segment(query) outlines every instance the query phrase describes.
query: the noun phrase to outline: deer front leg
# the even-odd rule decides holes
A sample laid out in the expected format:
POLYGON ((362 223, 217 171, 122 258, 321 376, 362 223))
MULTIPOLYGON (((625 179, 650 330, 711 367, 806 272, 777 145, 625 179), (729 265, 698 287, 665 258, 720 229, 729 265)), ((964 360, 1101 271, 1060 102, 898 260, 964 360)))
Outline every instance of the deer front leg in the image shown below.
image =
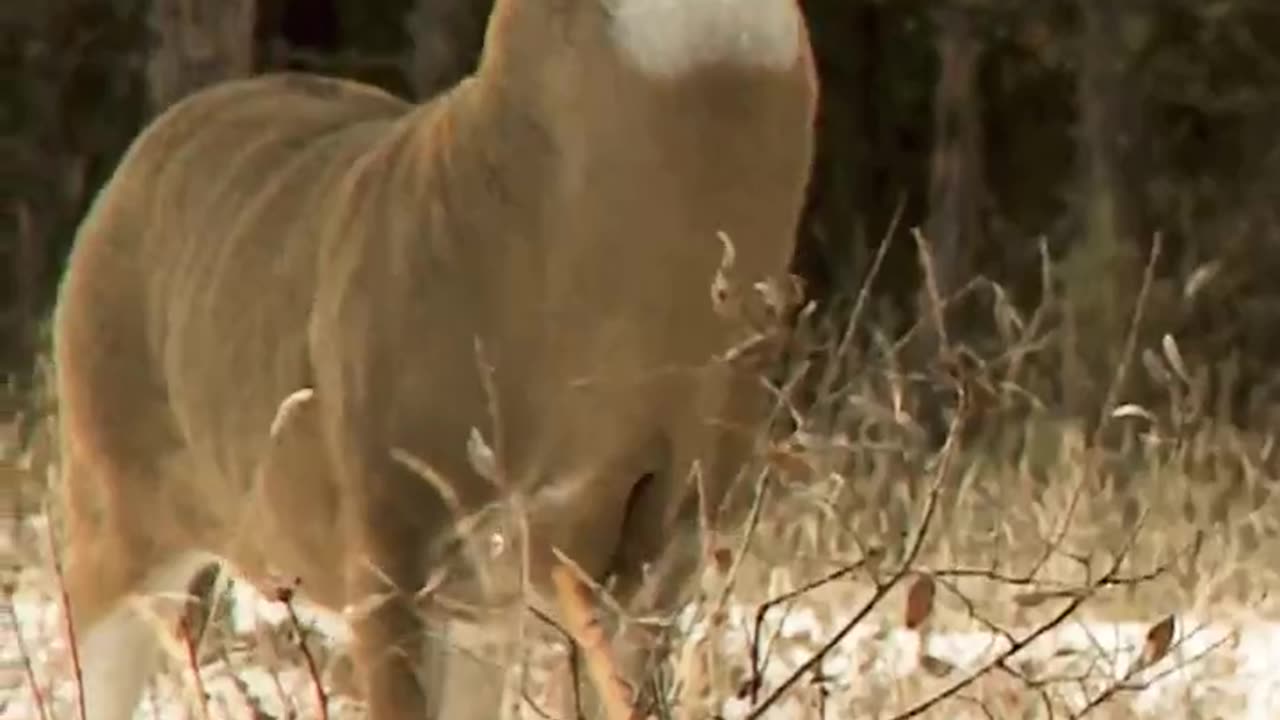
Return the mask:
MULTIPOLYGON (((699 514, 696 494, 689 491, 673 512, 672 501, 676 496, 671 468, 648 478, 639 485, 629 504, 619 551, 612 569, 615 579, 613 594, 618 603, 634 619, 669 620, 692 595, 700 564, 702 539, 699 529, 699 514)), ((665 628, 654 624, 624 621, 613 640, 621 678, 634 690, 637 709, 650 713, 659 699, 651 693, 653 675, 664 655, 666 645, 665 628)))
POLYGON ((430 546, 437 531, 450 527, 450 518, 444 502, 422 482, 387 460, 369 461, 353 493, 348 516, 347 597, 354 642, 352 652, 371 720, 418 720, 437 717, 445 689, 440 681, 446 649, 439 646, 445 640, 428 632, 415 597, 423 585, 428 561, 439 559, 430 546), (430 668, 434 677, 424 678, 419 672, 430 668))
MULTIPOLYGON (((731 528, 740 522, 750 504, 756 445, 767 419, 768 397, 753 374, 725 366, 714 368, 700 378, 702 384, 681 394, 698 400, 672 422, 670 434, 671 454, 664 468, 637 486, 628 506, 614 571, 618 601, 635 616, 670 617, 697 594, 697 584, 716 538, 703 534, 731 528)), ((650 676, 666 644, 662 633, 651 627, 634 627, 625 635, 620 656, 630 680, 643 680, 650 676)))

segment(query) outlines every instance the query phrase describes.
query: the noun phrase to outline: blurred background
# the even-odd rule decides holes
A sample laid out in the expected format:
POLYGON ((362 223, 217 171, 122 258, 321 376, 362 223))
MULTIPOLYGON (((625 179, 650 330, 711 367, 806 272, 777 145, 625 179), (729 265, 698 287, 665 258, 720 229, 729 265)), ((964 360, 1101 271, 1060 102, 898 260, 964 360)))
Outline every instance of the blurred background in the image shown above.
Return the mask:
MULTIPOLYGON (((818 304, 813 316, 817 334, 833 335, 865 288, 854 346, 892 348, 874 358, 931 373, 965 366, 980 377, 1001 363, 1008 381, 1009 346, 1034 335, 1040 342, 1019 356, 1018 385, 1071 416, 1094 417, 1115 395, 1112 379, 1120 375, 1126 398, 1143 398, 1142 374, 1116 373, 1127 343, 1142 349, 1172 334, 1186 362, 1199 369, 1204 404, 1235 425, 1263 422, 1272 415, 1280 323, 1280 110, 1280 5, 1269 0, 804 0, 821 78, 820 146, 794 268, 818 304), (925 316, 944 322, 894 345, 925 316), (927 309, 933 298, 959 295, 937 317, 927 309)), ((420 99, 449 86, 475 66, 491 0, 11 0, 0 7, 0 363, 13 403, 31 383, 59 273, 78 221, 129 142, 148 119, 184 94, 222 79, 290 67, 360 79, 420 99)))

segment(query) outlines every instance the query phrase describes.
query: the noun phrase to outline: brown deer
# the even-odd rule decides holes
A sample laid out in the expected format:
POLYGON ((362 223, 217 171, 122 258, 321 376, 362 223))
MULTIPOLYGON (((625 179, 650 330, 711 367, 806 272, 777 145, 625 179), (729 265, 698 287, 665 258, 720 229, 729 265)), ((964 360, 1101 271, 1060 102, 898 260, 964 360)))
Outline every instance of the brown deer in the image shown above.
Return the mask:
POLYGON ((555 548, 633 613, 669 613, 685 601, 701 556, 701 529, 714 527, 755 441, 770 395, 753 368, 725 360, 752 326, 711 290, 731 241, 735 288, 785 278, 809 172, 817 91, 806 31, 796 0, 498 0, 478 72, 438 97, 414 106, 366 85, 293 73, 212 86, 172 106, 137 138, 80 227, 57 303, 55 349, 68 526, 66 573, 88 720, 128 719, 154 662, 155 638, 130 597, 183 592, 194 573, 215 559, 252 578, 297 577, 302 595, 324 608, 350 608, 355 666, 371 719, 423 718, 458 703, 448 716, 498 717, 497 700, 476 691, 456 699, 418 672, 448 651, 433 623, 478 627, 496 609, 526 602, 546 608, 555 548), (460 519, 518 495, 528 520, 521 581, 483 578, 460 519))

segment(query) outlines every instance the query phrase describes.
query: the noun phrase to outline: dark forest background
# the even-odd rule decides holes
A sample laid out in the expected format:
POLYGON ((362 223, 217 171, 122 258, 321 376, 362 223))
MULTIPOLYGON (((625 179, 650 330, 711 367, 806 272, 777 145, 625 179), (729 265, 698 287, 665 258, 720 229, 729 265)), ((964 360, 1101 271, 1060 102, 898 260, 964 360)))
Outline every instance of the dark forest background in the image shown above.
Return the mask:
MULTIPOLYGON (((1113 381, 1129 347, 1157 348, 1168 333, 1208 402, 1236 423, 1261 423, 1273 413, 1280 325, 1280 3, 1263 0, 804 0, 821 77, 820 147, 795 266, 816 300, 818 328, 837 329, 871 276, 857 347, 896 348, 862 357, 940 372, 962 365, 978 376, 1019 383, 1043 402, 1089 416, 1115 401, 1113 381), (908 344, 885 343, 931 315, 929 299, 968 289, 933 328, 908 344), (1011 368, 1008 347, 1042 339, 1011 368), (884 264, 871 272, 884 239, 884 264)), ((46 342, 44 326, 75 225, 130 140, 149 118, 185 93, 224 78, 286 67, 358 78, 419 99, 448 86, 474 66, 491 0, 17 0, 0 8, 0 366, 21 385, 46 342)), ((1125 397, 1143 398, 1143 374, 1124 375, 1125 397)))

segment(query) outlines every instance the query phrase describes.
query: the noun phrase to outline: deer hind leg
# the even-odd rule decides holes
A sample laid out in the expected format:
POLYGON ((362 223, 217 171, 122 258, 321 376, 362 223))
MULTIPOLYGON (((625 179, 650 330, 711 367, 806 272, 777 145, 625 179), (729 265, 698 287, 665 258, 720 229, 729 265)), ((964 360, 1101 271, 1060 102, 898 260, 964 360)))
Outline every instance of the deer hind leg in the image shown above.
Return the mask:
POLYGON ((159 632, 147 600, 166 595, 174 605, 187 593, 187 586, 200 569, 212 561, 211 555, 193 552, 164 552, 146 536, 144 518, 130 516, 126 504, 90 498, 122 480, 88 475, 86 466, 69 458, 64 483, 70 499, 68 522, 69 533, 64 581, 70 607, 86 720, 127 720, 132 717, 158 658, 159 632))

